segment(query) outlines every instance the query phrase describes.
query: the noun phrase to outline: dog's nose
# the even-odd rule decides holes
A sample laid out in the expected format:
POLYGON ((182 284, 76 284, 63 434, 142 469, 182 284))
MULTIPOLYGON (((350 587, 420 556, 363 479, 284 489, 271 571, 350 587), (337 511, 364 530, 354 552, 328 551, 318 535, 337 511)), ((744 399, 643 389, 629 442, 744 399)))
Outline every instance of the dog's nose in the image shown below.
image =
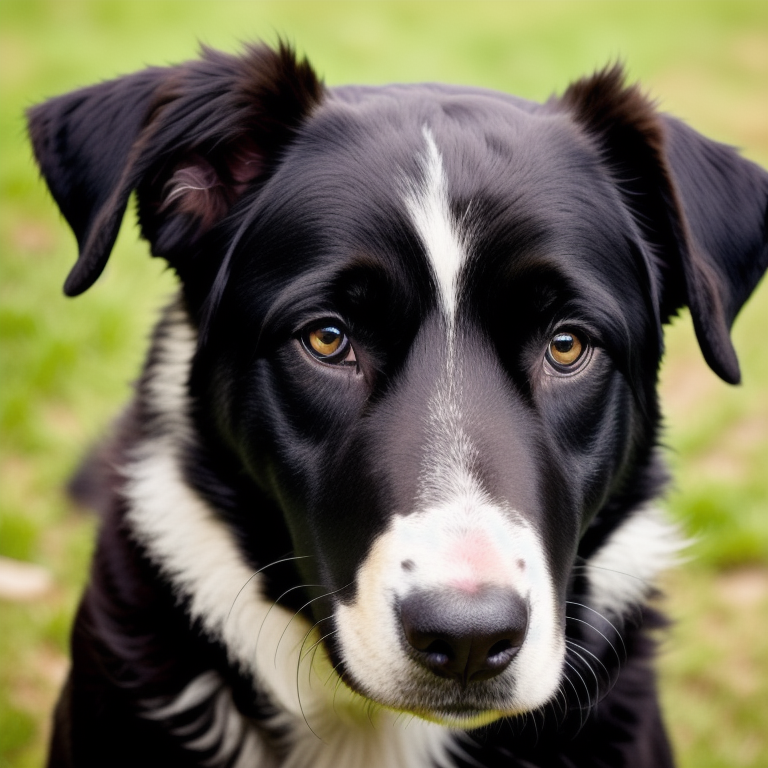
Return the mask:
POLYGON ((439 676, 458 680, 463 685, 492 678, 500 673, 507 667, 525 639, 528 623, 528 602, 511 589, 494 586, 483 588, 473 593, 467 593, 457 589, 424 590, 412 593, 402 600, 400 606, 401 620, 406 639, 415 652, 414 657, 425 667, 439 676))

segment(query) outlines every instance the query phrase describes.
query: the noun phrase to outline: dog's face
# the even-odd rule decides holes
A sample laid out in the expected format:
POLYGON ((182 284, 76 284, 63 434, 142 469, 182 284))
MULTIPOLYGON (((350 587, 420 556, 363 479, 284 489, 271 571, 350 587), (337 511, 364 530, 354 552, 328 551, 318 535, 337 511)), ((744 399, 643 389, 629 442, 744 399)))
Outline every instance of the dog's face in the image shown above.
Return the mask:
POLYGON ((439 96, 425 108, 419 95, 405 92, 393 103, 329 104, 309 123, 259 197, 242 210, 242 234, 232 255, 228 284, 208 327, 208 353, 197 367, 206 398, 224 404, 220 427, 254 475, 281 501, 306 583, 323 585, 313 608, 332 653, 348 680, 373 700, 438 718, 484 717, 536 708, 556 690, 563 661, 565 597, 580 535, 647 445, 658 340, 642 247, 595 150, 562 115, 543 120, 482 97, 439 96), (652 361, 632 392, 632 356, 652 361), (444 102, 467 114, 459 125, 440 116, 444 102), (376 124, 397 126, 382 138, 376 124))
POLYGON ((201 64, 167 77, 156 72, 112 88, 141 115, 124 145, 123 170, 110 178, 100 199, 67 213, 64 188, 49 164, 42 111, 32 118, 33 135, 44 170, 84 249, 68 290, 88 288, 108 256, 110 233, 132 188, 138 188, 142 227, 154 250, 177 268, 201 339, 189 380, 197 427, 233 471, 271 499, 272 517, 229 516, 247 559, 256 567, 266 565, 251 544, 270 526, 291 543, 301 610, 315 623, 333 665, 345 683, 375 702, 450 724, 470 726, 537 708, 555 696, 567 671, 567 604, 590 590, 578 584, 580 563, 602 547, 659 485, 653 456, 658 421, 654 384, 661 351, 661 324, 683 304, 691 305, 705 356, 725 379, 739 378, 727 329, 760 271, 722 265, 722 253, 738 251, 744 264, 767 259, 759 221, 768 186, 761 172, 677 124, 666 125, 613 71, 573 87, 563 99, 541 106, 478 91, 430 87, 323 90, 291 57, 256 49, 248 65, 209 54, 206 66, 235 93, 247 91, 256 104, 226 117, 205 103, 201 64), (720 203, 691 201, 710 172, 700 156, 723 157, 721 177, 743 199, 738 231, 712 221, 720 203))

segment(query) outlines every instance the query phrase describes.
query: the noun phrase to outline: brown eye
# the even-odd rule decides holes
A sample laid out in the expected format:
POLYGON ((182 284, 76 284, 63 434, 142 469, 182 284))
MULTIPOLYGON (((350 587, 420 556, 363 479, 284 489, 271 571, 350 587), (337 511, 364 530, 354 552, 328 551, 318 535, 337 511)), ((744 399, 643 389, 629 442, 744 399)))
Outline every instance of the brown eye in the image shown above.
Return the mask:
POLYGON ((578 336, 571 332, 559 332, 551 340, 547 352, 547 357, 550 363, 554 366, 556 370, 563 372, 567 369, 573 367, 581 358, 584 352, 584 346, 578 336))
POLYGON ((327 363, 337 364, 351 363, 355 362, 355 356, 348 338, 340 327, 330 323, 317 327, 312 327, 302 333, 301 340, 306 350, 315 358, 327 363))
POLYGON ((330 356, 337 352, 343 341, 344 337, 340 330, 332 326, 328 326, 310 332, 308 337, 310 345, 317 354, 325 357, 330 356))

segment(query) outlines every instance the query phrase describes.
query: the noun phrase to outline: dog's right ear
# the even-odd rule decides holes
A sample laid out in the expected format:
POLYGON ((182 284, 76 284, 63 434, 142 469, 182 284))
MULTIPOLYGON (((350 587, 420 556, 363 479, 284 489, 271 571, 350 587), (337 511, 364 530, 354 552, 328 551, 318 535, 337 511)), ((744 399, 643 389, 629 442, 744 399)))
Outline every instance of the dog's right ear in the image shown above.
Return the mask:
POLYGON ((80 255, 64 286, 65 294, 75 296, 89 288, 102 272, 117 237, 131 192, 137 189, 141 232, 151 243, 153 255, 165 257, 178 271, 183 271, 183 257, 191 244, 221 220, 247 190, 270 175, 280 151, 322 98, 323 86, 307 62, 298 60, 287 46, 281 44, 277 51, 262 45, 249 47, 242 58, 204 49, 200 60, 169 68, 153 68, 52 99, 29 110, 29 129, 35 155, 48 186, 77 239, 80 255))

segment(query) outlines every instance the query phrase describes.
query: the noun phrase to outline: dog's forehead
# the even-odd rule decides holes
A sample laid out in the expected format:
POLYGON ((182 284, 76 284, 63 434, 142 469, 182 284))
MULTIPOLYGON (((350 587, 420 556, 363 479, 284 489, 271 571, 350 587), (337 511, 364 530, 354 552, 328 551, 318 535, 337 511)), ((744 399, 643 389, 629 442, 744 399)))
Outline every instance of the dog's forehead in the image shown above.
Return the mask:
POLYGON ((354 218, 363 227, 369 222, 379 229, 405 224, 414 230, 433 263, 438 256, 425 240, 438 237, 437 249, 457 250, 446 234, 463 241, 461 248, 477 257, 489 244, 504 243, 511 258, 523 239, 529 244, 538 233, 554 241, 567 237, 573 244, 583 232, 595 245, 602 231, 609 238, 627 227, 621 200, 599 151, 568 114, 554 108, 483 90, 418 85, 339 89, 306 125, 295 153, 294 169, 311 188, 312 204, 324 207, 323 220, 327 213, 354 218))
POLYGON ((253 242, 280 243, 272 256, 261 246, 259 263, 249 260, 248 269, 291 283, 294 300, 301 284, 306 286, 307 302, 348 267, 361 261, 381 267, 387 281, 400 284, 400 294, 418 292, 414 302, 434 301, 450 319, 468 294, 466 276, 479 265, 486 278, 472 281, 473 291, 483 291, 495 281, 512 284, 519 272, 545 265, 548 276, 585 277, 592 300, 602 284, 609 295, 625 289, 634 256, 626 247, 627 214, 595 147, 565 113, 493 92, 424 86, 379 88, 348 88, 334 93, 303 126, 259 198, 254 216, 253 242))
POLYGON ((380 183, 399 197, 404 183, 424 178, 425 165, 433 155, 433 142, 449 182, 451 202, 457 203, 480 196, 507 193, 505 183, 519 187, 521 181, 530 182, 535 172, 541 185, 557 178, 558 186, 569 185, 568 166, 575 162, 582 166, 599 159, 569 117, 558 110, 495 92, 439 86, 415 85, 340 89, 316 112, 303 132, 316 158, 318 148, 329 162, 340 163, 337 169, 364 176, 369 184, 380 183))

